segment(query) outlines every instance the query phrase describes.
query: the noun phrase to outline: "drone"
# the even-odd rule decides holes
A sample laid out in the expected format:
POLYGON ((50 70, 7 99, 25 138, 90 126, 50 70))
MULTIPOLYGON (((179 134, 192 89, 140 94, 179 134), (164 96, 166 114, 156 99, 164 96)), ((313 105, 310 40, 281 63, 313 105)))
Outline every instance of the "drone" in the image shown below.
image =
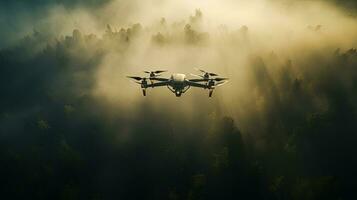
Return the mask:
POLYGON ((165 86, 173 93, 178 97, 185 93, 190 87, 196 87, 206 89, 209 91, 208 96, 212 97, 213 90, 217 87, 222 85, 228 82, 228 78, 217 77, 220 75, 214 73, 208 72, 204 70, 195 68, 198 71, 202 73, 202 75, 191 74, 191 76, 199 77, 192 79, 187 79, 185 74, 177 73, 172 74, 169 78, 158 77, 164 72, 167 72, 167 70, 145 71, 143 72, 149 74, 149 77, 131 76, 127 76, 128 78, 133 79, 134 82, 141 85, 143 96, 146 96, 146 88, 152 88, 165 86))

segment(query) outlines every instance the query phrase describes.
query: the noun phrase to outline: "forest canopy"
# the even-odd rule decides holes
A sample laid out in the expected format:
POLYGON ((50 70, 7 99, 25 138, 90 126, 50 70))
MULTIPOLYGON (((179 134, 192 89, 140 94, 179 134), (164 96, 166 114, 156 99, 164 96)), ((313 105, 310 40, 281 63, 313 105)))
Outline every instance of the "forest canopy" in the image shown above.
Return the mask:
POLYGON ((357 25, 354 1, 261 1, 216 2, 211 0, 205 4, 170 1, 143 3, 136 1, 38 1, 31 3, 0 2, 1 24, 9 29, 0 29, 0 91, 0 152, 2 179, 0 190, 4 199, 352 199, 356 198, 354 184, 357 174, 356 144, 357 140, 357 50, 357 25), (126 79, 125 75, 142 75, 143 70, 160 69, 191 74, 193 67, 200 67, 230 78, 230 82, 215 91, 212 99, 208 98, 207 91, 193 89, 178 99, 165 89, 148 90, 148 97, 142 97, 140 87, 126 79), (20 12, 16 16, 9 12, 16 8, 20 12), (13 19, 14 24, 10 27, 8 19, 13 19))

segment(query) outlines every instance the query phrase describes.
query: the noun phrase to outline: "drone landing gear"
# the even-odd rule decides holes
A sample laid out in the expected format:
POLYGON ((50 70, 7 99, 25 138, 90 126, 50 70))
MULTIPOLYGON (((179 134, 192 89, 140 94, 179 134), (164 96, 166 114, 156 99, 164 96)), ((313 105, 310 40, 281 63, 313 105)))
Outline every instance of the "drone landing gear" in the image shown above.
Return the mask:
POLYGON ((142 89, 143 96, 146 96, 146 89, 142 89))
POLYGON ((210 89, 209 92, 209 97, 212 97, 213 89, 210 89))

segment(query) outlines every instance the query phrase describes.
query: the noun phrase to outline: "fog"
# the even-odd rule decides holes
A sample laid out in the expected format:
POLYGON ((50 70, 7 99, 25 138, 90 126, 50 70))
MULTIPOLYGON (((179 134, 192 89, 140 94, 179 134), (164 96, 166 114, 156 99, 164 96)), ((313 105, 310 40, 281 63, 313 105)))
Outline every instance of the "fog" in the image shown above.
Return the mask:
POLYGON ((3 28, 0 32, 0 89, 2 93, 0 100, 0 157, 6 164, 0 170, 6 172, 9 184, 2 186, 8 198, 101 199, 151 199, 215 199, 223 197, 227 199, 352 199, 354 192, 352 187, 355 177, 357 164, 354 147, 357 141, 356 131, 357 87, 357 25, 355 3, 351 1, 333 1, 225 0, 169 1, 165 0, 135 1, 117 0, 95 1, 39 1, 32 3, 17 3, 6 1, 0 4, 0 24, 3 28), (165 87, 147 90, 147 96, 143 98, 140 86, 127 79, 127 75, 144 76, 143 70, 169 70, 161 75, 168 78, 172 73, 199 74, 193 68, 199 68, 230 78, 228 83, 214 90, 213 97, 209 99, 207 90, 192 88, 178 98, 165 87))

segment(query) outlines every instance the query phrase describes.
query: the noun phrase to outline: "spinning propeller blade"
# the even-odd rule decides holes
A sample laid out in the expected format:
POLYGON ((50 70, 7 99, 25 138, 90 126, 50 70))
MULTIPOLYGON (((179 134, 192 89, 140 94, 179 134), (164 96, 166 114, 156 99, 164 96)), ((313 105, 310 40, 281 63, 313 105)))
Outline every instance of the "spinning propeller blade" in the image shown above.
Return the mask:
POLYGON ((131 80, 131 82, 133 82, 141 85, 142 83, 138 81, 131 80))
POLYGON ((215 78, 212 80, 219 81, 228 80, 228 78, 215 78))
POLYGON ((158 71, 154 71, 154 73, 158 74, 159 73, 167 72, 167 70, 156 70, 158 71))
POLYGON ((167 70, 158 70, 154 71, 142 71, 145 73, 151 74, 151 73, 155 74, 159 74, 165 72, 167 72, 167 70))
POLYGON ((214 73, 208 72, 204 70, 196 68, 194 68, 194 69, 203 73, 206 75, 206 74, 210 76, 218 76, 218 74, 214 73))
POLYGON ((190 73, 192 74, 189 75, 197 77, 204 78, 202 75, 198 75, 190 73))
POLYGON ((140 77, 136 76, 126 76, 129 78, 134 79, 138 81, 145 79, 145 78, 140 77))
POLYGON ((201 71, 200 72, 206 73, 206 71, 198 68, 193 68, 197 71, 201 71))
POLYGON ((215 87, 218 87, 223 85, 227 83, 228 82, 230 81, 223 81, 225 82, 220 82, 215 85, 215 87))

